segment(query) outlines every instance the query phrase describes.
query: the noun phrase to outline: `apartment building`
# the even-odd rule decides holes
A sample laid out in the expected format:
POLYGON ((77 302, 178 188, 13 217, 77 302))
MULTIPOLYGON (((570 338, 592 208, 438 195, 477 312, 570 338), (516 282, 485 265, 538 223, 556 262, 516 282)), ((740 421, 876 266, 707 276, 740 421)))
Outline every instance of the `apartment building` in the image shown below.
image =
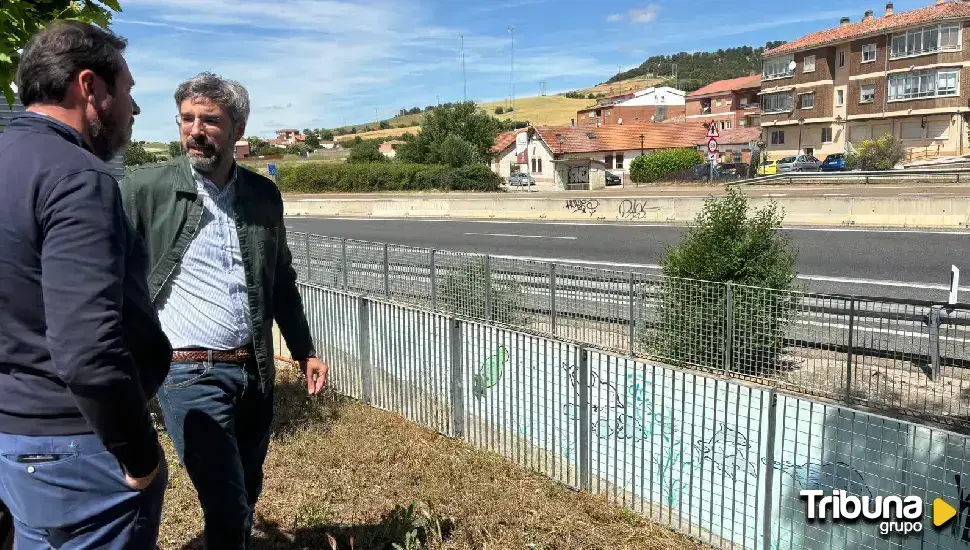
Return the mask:
POLYGON ((705 122, 715 122, 720 130, 738 128, 757 127, 760 123, 760 106, 761 75, 753 74, 748 76, 714 82, 688 94, 686 98, 686 120, 697 120, 705 122))
POLYGON ((632 93, 617 94, 608 101, 602 101, 593 106, 577 111, 577 124, 581 126, 600 126, 613 124, 661 122, 673 118, 683 118, 685 111, 685 92, 669 87, 652 87, 632 93))
POLYGON ((970 103, 970 86, 962 82, 967 79, 970 60, 970 3, 961 0, 945 1, 937 0, 935 4, 908 12, 894 13, 893 4, 888 2, 883 16, 876 17, 870 9, 857 23, 844 16, 839 26, 804 36, 764 53, 761 89, 761 111, 762 139, 771 159, 803 152, 821 158, 828 154, 844 152, 858 147, 863 140, 890 134, 901 140, 910 159, 964 154, 968 151, 967 120, 970 103))

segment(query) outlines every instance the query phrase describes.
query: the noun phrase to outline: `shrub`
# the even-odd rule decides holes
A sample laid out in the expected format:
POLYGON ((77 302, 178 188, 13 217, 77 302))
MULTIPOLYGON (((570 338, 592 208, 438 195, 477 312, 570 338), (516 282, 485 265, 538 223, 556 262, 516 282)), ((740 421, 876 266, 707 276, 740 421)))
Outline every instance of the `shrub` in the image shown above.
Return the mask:
POLYGON ((356 143, 352 148, 349 156, 347 160, 348 163, 376 163, 387 162, 387 157, 380 152, 378 144, 372 141, 361 141, 356 143))
POLYGON ((496 115, 500 115, 504 113, 505 111, 502 106, 500 106, 495 108, 494 112, 496 115))
POLYGON ((439 148, 438 157, 442 163, 452 167, 457 168, 477 162, 479 158, 474 146, 466 140, 455 134, 451 134, 440 143, 439 148))
POLYGON ((491 273, 487 275, 484 257, 475 257, 470 260, 448 269, 439 296, 442 309, 447 313, 479 320, 488 320, 486 308, 486 287, 491 286, 491 321, 512 326, 520 326, 526 324, 528 320, 526 315, 518 310, 523 292, 521 284, 510 278, 502 278, 491 267, 491 273))
POLYGON ((896 139, 890 134, 886 134, 876 139, 864 140, 858 151, 849 153, 846 158, 847 169, 876 170, 891 170, 902 160, 905 154, 901 141, 896 139))
POLYGON ((683 149, 670 149, 653 151, 644 155, 639 156, 632 161, 630 171, 632 180, 637 183, 644 183, 660 181, 668 174, 685 171, 702 162, 701 154, 693 149, 681 148, 683 149))
POLYGON ((439 165, 425 165, 387 162, 373 163, 305 162, 279 168, 277 184, 283 193, 366 192, 425 190, 465 190, 489 192, 501 190, 501 180, 486 167, 473 166, 457 169, 439 165), (487 173, 479 169, 484 167, 487 173))
POLYGON ((795 252, 788 236, 779 231, 784 217, 773 203, 757 211, 749 219, 747 201, 741 192, 732 187, 724 197, 708 199, 683 240, 676 248, 668 248, 661 262, 664 278, 658 290, 658 324, 641 334, 641 340, 651 352, 669 361, 720 370, 725 368, 726 345, 730 342, 730 365, 732 370, 751 374, 775 368, 784 344, 784 334, 795 313, 795 252), (732 330, 728 340, 727 311, 729 287, 732 307, 732 330))

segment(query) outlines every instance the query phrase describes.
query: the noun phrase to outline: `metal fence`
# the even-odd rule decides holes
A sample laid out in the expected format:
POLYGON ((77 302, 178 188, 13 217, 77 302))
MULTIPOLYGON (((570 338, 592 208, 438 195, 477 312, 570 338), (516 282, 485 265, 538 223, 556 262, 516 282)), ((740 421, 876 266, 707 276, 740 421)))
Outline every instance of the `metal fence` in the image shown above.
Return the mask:
POLYGON ((290 232, 288 239, 300 281, 407 304, 638 357, 654 358, 676 366, 716 373, 794 392, 877 408, 940 422, 970 425, 970 308, 915 301, 783 291, 725 283, 708 282, 548 262, 418 248, 290 232))
POLYGON ((571 487, 593 493, 717 548, 763 550, 792 549, 962 549, 970 538, 961 528, 970 518, 963 506, 966 491, 959 477, 970 469, 970 439, 957 433, 818 402, 710 374, 676 368, 567 341, 309 284, 300 285, 316 346, 329 362, 333 389, 491 452, 571 487), (805 500, 799 492, 803 490, 842 491, 854 497, 918 496, 924 501, 923 530, 906 536, 881 534, 877 522, 807 521, 805 500), (961 509, 951 527, 936 530, 930 525, 929 503, 938 496, 961 509))

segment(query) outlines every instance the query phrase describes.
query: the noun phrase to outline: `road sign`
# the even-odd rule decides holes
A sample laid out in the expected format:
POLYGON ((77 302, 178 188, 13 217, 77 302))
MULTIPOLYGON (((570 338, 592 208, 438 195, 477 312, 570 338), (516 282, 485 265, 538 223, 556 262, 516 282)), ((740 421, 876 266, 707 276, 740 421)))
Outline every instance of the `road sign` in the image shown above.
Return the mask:
POLYGON ((719 137, 719 135, 716 122, 711 122, 710 126, 708 127, 708 131, 707 136, 711 138, 715 138, 719 137))
POLYGON ((712 138, 708 141, 707 146, 709 153, 713 153, 717 152, 718 142, 714 139, 712 138))
POLYGON ((267 165, 267 170, 269 175, 275 177, 277 174, 276 165, 272 163, 271 163, 267 165))
POLYGON ((711 152, 708 156, 709 161, 712 163, 717 164, 719 160, 719 155, 715 152, 711 152))

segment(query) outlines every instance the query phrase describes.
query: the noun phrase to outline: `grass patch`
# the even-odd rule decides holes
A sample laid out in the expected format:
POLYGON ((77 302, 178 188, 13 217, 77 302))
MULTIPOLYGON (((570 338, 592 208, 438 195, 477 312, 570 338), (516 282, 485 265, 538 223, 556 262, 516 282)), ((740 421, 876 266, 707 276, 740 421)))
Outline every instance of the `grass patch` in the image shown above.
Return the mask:
MULTIPOLYGON (((332 395, 308 398, 302 381, 291 367, 282 366, 278 378, 276 419, 273 439, 265 467, 265 489, 257 509, 256 546, 263 549, 305 548, 320 549, 469 549, 494 548, 675 549, 703 547, 694 542, 598 498, 561 487, 545 477, 522 470, 496 455, 475 449, 406 421, 403 417, 332 395)), ((167 437, 163 439, 171 470, 159 543, 161 549, 201 549, 201 513, 194 490, 167 437)))

